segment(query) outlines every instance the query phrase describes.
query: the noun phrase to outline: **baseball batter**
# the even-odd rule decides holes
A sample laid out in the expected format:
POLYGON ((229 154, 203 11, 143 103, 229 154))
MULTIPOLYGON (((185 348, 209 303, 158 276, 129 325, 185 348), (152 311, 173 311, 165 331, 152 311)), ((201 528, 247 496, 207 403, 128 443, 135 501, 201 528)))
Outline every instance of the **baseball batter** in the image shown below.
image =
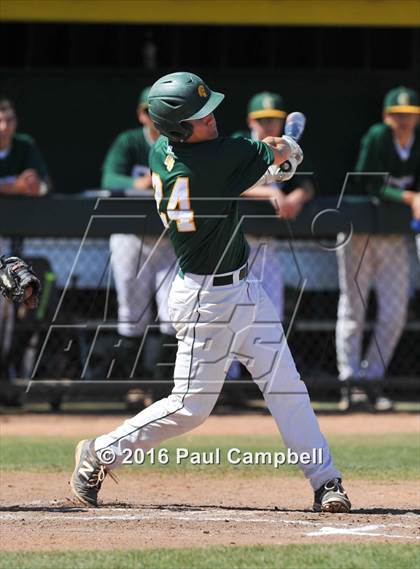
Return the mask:
MULTIPOLYGON (((177 331, 178 347, 172 393, 126 421, 115 430, 96 439, 80 441, 76 449, 76 465, 71 480, 72 491, 86 505, 96 506, 98 493, 105 476, 121 463, 126 449, 149 449, 169 438, 181 435, 200 425, 210 414, 221 390, 230 360, 235 356, 245 364, 259 387, 282 435, 285 445, 298 453, 322 449, 323 463, 301 461, 300 466, 315 492, 314 507, 316 511, 349 512, 351 504, 341 484, 341 475, 335 467, 326 441, 320 431, 305 385, 301 380, 288 347, 280 321, 269 298, 257 281, 247 279, 249 248, 240 225, 236 197, 252 194, 252 188, 273 164, 280 181, 291 177, 302 159, 301 149, 293 139, 273 137, 260 141, 219 137, 213 112, 225 96, 212 90, 197 76, 186 71, 163 76, 153 85, 149 94, 150 116, 162 135, 151 150, 150 163, 158 211, 173 245, 181 268, 172 286, 169 298, 170 317, 177 331), (104 463, 104 449, 111 450, 115 459, 109 466, 104 463), (293 165, 286 175, 281 171, 281 164, 287 160, 293 165)), ((278 189, 267 188, 267 195, 276 198, 278 189)))
MULTIPOLYGON (((175 331, 170 323, 167 300, 174 275, 176 260, 169 239, 161 239, 157 248, 157 238, 153 236, 122 234, 113 234, 110 239, 111 261, 118 299, 118 331, 124 342, 123 351, 128 364, 127 368, 131 369, 142 338, 147 328, 153 321, 153 300, 155 296, 160 324, 161 341, 164 345, 168 340, 173 344, 175 331)), ((123 132, 116 139, 109 150, 104 162, 102 180, 102 187, 113 190, 131 188, 151 192, 152 182, 148 162, 149 151, 159 135, 148 114, 148 103, 147 98, 150 86, 141 91, 138 102, 137 113, 141 127, 123 132)), ((161 378, 159 374, 164 368, 156 368, 156 375, 161 378)), ((158 362, 162 361, 163 356, 159 353, 158 362)))
MULTIPOLYGON (((361 388, 366 392, 376 411, 386 411, 392 409, 392 403, 383 393, 383 382, 385 373, 404 328, 409 296, 409 262, 406 235, 376 235, 358 234, 353 236, 347 245, 337 250, 340 292, 336 332, 337 362, 340 379, 343 383, 342 396, 339 406, 341 410, 348 410, 353 402, 354 391, 361 388), (376 289, 377 315, 373 333, 366 351, 362 355, 362 340, 366 308, 369 292, 372 287, 376 289)), ((420 219, 420 131, 418 127, 420 112, 420 102, 417 92, 403 87, 399 87, 390 91, 384 99, 384 122, 373 125, 362 139, 356 170, 369 175, 361 177, 360 182, 364 191, 381 199, 384 208, 388 204, 391 216, 397 202, 411 207, 413 219, 420 219)))

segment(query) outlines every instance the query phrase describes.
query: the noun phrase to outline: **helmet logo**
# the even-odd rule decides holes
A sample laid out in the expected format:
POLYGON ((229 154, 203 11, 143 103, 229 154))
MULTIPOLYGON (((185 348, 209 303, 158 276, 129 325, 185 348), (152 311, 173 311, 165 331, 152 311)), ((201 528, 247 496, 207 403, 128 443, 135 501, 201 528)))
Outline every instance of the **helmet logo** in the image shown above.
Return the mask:
POLYGON ((408 94, 405 90, 398 95, 397 101, 399 105, 408 105, 410 101, 409 100, 409 92, 408 94))
POLYGON ((199 96, 202 97, 206 98, 207 96, 207 92, 205 86, 202 84, 200 84, 197 89, 199 96))

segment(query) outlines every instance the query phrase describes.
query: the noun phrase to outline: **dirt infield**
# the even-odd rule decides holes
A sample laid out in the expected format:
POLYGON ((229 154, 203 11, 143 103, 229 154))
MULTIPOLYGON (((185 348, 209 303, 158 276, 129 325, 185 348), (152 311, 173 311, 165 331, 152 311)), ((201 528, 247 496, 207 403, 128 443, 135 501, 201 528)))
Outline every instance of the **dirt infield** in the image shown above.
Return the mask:
POLYGON ((66 475, 8 473, 2 476, 2 491, 0 513, 2 550, 9 550, 149 548, 156 547, 180 547, 223 544, 251 545, 338 541, 382 542, 395 541, 414 543, 419 540, 418 515, 413 509, 419 495, 418 483, 378 483, 358 481, 351 484, 351 494, 354 506, 354 513, 347 515, 315 514, 309 511, 312 495, 306 482, 301 479, 270 479, 270 492, 266 491, 268 479, 250 481, 230 475, 219 479, 180 474, 127 477, 117 486, 108 480, 101 495, 104 505, 94 510, 78 506, 71 500, 66 475))
MULTIPOLYGON (((4 436, 87 436, 94 437, 112 430, 128 417, 127 415, 72 415, 27 414, 23 415, 0 415, 0 433, 4 436)), ((326 435, 335 434, 363 434, 420 433, 420 415, 407 413, 389 414, 371 414, 356 413, 347 415, 319 415, 318 419, 322 430, 326 435)), ((211 416, 199 427, 192 432, 198 435, 277 435, 278 431, 274 421, 270 415, 250 414, 222 416, 211 416)))
MULTIPOLYGON (((0 497, 0 537, 2 550, 63 550, 174 547, 235 544, 239 545, 276 544, 316 542, 391 542, 418 543, 419 537, 419 507, 420 487, 418 481, 352 481, 347 485, 353 504, 353 512, 348 515, 315 514, 311 512, 312 494, 308 484, 303 478, 267 476, 247 479, 230 473, 216 476, 185 472, 150 472, 122 472, 119 485, 107 480, 101 493, 102 506, 94 510, 77 505, 71 498, 67 474, 5 472, 1 474, 0 497)), ((1 434, 6 435, 47 435, 61 436, 96 435, 112 428, 120 422, 122 417, 86 416, 13 415, 0 417, 1 434)), ((419 416, 400 413, 396 415, 378 415, 320 416, 320 424, 325 433, 362 433, 419 432, 419 416)), ((277 433, 271 417, 254 415, 231 417, 212 417, 194 433, 203 435, 238 434, 268 434, 277 433)))

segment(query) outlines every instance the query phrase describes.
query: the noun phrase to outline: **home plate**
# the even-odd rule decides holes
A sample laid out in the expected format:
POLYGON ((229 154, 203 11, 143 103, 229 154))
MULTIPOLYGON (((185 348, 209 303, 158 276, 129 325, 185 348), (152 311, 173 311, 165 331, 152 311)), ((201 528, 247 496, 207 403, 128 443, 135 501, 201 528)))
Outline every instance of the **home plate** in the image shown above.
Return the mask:
POLYGON ((384 527, 383 525, 367 525, 359 527, 351 528, 335 527, 325 526, 314 531, 306 533, 307 536, 315 536, 342 535, 351 535, 371 537, 384 537, 395 538, 418 539, 420 538, 417 536, 409 536, 390 534, 379 532, 376 531, 384 527))

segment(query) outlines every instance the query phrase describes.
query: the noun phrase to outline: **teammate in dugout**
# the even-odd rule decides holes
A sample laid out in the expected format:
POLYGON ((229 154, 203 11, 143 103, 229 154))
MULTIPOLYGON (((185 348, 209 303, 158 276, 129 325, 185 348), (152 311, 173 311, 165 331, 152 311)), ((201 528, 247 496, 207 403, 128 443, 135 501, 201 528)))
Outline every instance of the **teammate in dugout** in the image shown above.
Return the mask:
MULTIPOLYGON (((281 321, 284 321, 284 291, 280 252, 280 241, 272 236, 259 237, 247 235, 246 238, 250 246, 249 265, 250 271, 260 282, 273 304, 281 321)), ((247 112, 247 120, 248 130, 237 131, 231 136, 248 138, 252 140, 261 141, 270 136, 277 137, 281 136, 287 114, 283 96, 272 92, 265 91, 255 94, 248 103, 247 112)), ((272 182, 268 184, 280 190, 277 195, 277 207, 282 219, 293 219, 299 214, 305 203, 312 199, 314 192, 313 184, 310 177, 296 174, 288 183, 272 182)), ((235 359, 228 373, 228 379, 237 379, 241 377, 242 373, 240 364, 235 359)), ((253 198, 259 198, 256 185, 253 190, 253 198)), ((300 170, 307 170, 307 165, 300 164, 300 170)), ((260 186, 263 196, 267 188, 260 186)), ((242 402, 246 398, 242 396, 238 399, 242 402)), ((233 397, 238 398, 238 389, 233 397)))
MULTIPOLYGON (((278 246, 280 241, 270 236, 265 236, 261 238, 247 236, 247 240, 250 245, 249 265, 254 275, 258 278, 274 305, 281 321, 284 316, 284 294, 282 272, 278 246)), ((236 132, 231 136, 249 138, 256 141, 261 141, 268 137, 280 137, 283 131, 285 119, 287 115, 283 98, 277 94, 269 92, 262 92, 253 96, 248 104, 247 122, 249 130, 236 132)), ((294 219, 301 211, 305 203, 312 199, 314 192, 314 188, 310 177, 296 174, 289 182, 272 182, 268 184, 279 189, 276 206, 282 218, 287 219, 294 219)), ((264 196, 266 189, 263 185, 253 187, 253 197, 258 197, 258 187, 264 196)), ((305 169, 302 163, 299 170, 305 169)))
MULTIPOLYGON (((35 142, 29 135, 16 132, 18 123, 13 102, 5 96, 0 96, 0 196, 6 196, 19 195, 31 197, 43 196, 48 191, 50 182, 44 160, 35 142)), ((8 353, 10 352, 15 320, 15 312, 12 304, 5 299, 16 300, 23 303, 28 308, 35 308, 37 301, 37 295, 32 294, 31 286, 25 286, 25 297, 18 300, 18 294, 13 294, 7 289, 6 280, 2 284, 1 279, 9 274, 9 281, 16 290, 20 287, 16 286, 20 278, 16 271, 20 265, 12 257, 0 262, 0 291, 4 293, 0 297, 0 368, 8 353), (10 280, 12 273, 14 277, 10 280)), ((5 249, 0 235, 0 252, 5 249)), ((20 268, 18 274, 22 274, 20 268)))
POLYGON ((48 191, 50 183, 45 163, 38 148, 32 138, 28 135, 16 132, 17 128, 17 119, 13 103, 10 99, 0 96, 0 195, 21 195, 34 197, 44 195, 48 191))
MULTIPOLYGON (((378 235, 354 234, 349 243, 337 250, 340 293, 336 332, 337 364, 343 388, 339 408, 345 412, 362 396, 366 396, 376 411, 387 411, 392 409, 392 401, 382 393, 385 373, 404 328, 409 296, 409 262, 406 236, 396 234, 378 235), (377 314, 373 333, 364 355, 362 355, 362 340, 365 318, 365 310, 371 286, 376 288, 377 314)), ((384 208, 388 202, 390 214, 394 214, 396 202, 410 207, 414 219, 420 219, 420 131, 419 127, 420 103, 418 94, 410 88, 398 87, 390 91, 385 97, 383 109, 383 122, 373 125, 363 137, 355 171, 365 173, 358 181, 357 188, 381 200, 384 208)), ((420 259, 420 240, 417 236, 418 255, 420 259)))
MULTIPOLYGON (((342 486, 340 473, 334 466, 327 443, 320 431, 305 385, 301 380, 288 347, 281 324, 271 301, 257 281, 249 281, 247 274, 249 248, 240 225, 236 197, 253 195, 252 188, 274 163, 280 181, 292 176, 303 156, 299 145, 289 137, 269 137, 262 141, 219 137, 214 112, 225 96, 212 90, 197 76, 188 72, 179 72, 162 77, 153 85, 149 94, 149 113, 156 127, 162 135, 152 149, 149 159, 159 214, 168 232, 181 268, 172 286, 169 298, 170 317, 177 331, 178 347, 172 393, 134 416, 109 433, 94 439, 80 441, 76 449, 76 465, 71 480, 71 487, 78 500, 87 505, 96 506, 98 493, 105 476, 121 463, 125 449, 149 449, 169 438, 181 435, 200 425, 210 414, 221 390, 231 359, 235 356, 245 363, 260 389, 282 435, 285 445, 299 454, 321 448, 324 459, 323 464, 299 464, 315 492, 313 508, 317 511, 349 512, 351 504, 342 486), (104 464, 105 449, 116 457, 111 464, 104 464), (285 174, 279 166, 288 159, 293 167, 285 174)), ((276 203, 280 189, 267 187, 265 195, 276 203)))
MULTIPOLYGON (((118 308, 118 332, 122 341, 119 365, 113 367, 114 373, 129 374, 134 365, 141 341, 149 325, 153 323, 153 301, 155 297, 159 321, 161 347, 157 356, 157 364, 175 360, 175 350, 168 349, 168 345, 176 345, 175 331, 170 322, 167 301, 174 274, 176 259, 170 241, 166 238, 160 240, 157 248, 157 237, 144 235, 115 234, 110 237, 111 263, 117 292, 118 308)), ((139 191, 139 195, 148 195, 153 196, 152 183, 148 161, 149 150, 160 136, 148 114, 148 94, 151 87, 146 87, 141 92, 138 100, 137 115, 141 127, 123 132, 116 138, 108 152, 103 165, 102 187, 110 190, 134 188, 139 191)), ((163 379, 168 368, 156 365, 154 372, 157 379, 163 379)), ((137 366, 136 375, 141 374, 137 366)))

